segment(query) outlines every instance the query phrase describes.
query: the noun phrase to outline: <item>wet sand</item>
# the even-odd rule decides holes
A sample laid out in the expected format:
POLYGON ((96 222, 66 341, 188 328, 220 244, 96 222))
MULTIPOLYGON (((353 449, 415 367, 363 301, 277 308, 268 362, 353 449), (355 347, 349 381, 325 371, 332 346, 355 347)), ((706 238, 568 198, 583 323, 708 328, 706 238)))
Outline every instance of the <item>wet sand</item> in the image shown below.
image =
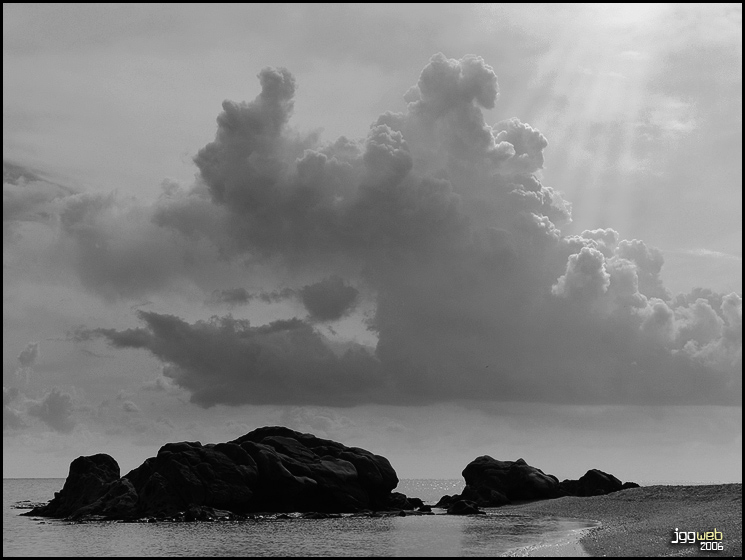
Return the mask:
POLYGON ((742 556, 742 483, 704 486, 652 486, 622 491, 605 496, 585 498, 570 497, 505 507, 501 510, 511 509, 516 513, 586 519, 600 521, 599 527, 578 532, 561 543, 518 550, 513 554, 519 556, 560 556, 575 555, 582 550, 591 556, 742 556), (722 534, 723 551, 702 551, 700 544, 671 544, 676 527, 680 531, 718 531, 722 534))

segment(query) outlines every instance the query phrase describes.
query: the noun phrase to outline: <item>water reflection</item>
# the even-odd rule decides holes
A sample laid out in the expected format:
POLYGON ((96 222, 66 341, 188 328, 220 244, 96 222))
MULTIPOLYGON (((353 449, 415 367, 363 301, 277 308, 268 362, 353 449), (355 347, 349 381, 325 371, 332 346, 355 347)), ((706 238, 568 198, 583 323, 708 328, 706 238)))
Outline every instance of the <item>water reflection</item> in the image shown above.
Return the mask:
POLYGON ((535 546, 541 546, 567 541, 571 533, 577 530, 595 526, 595 522, 560 518, 554 517, 550 518, 509 515, 491 512, 481 519, 474 517, 469 517, 470 522, 463 527, 462 551, 464 556, 480 556, 488 554, 501 554, 518 547, 535 546))
POLYGON ((594 526, 591 522, 554 518, 537 518, 525 516, 503 515, 489 511, 488 515, 470 516, 450 516, 446 515, 394 518, 395 527, 390 536, 394 541, 393 549, 396 556, 492 556, 502 554, 517 547, 545 545, 567 539, 571 531, 594 526))
POLYGON ((570 530, 588 526, 583 522, 509 514, 506 510, 488 510, 488 515, 472 516, 439 515, 371 518, 349 517, 325 519, 261 519, 229 523, 117 523, 111 522, 77 523, 21 517, 11 506, 20 499, 40 500, 59 489, 60 481, 51 481, 46 488, 37 489, 39 481, 4 481, 3 556, 496 556, 520 546, 535 546, 564 539, 570 530))

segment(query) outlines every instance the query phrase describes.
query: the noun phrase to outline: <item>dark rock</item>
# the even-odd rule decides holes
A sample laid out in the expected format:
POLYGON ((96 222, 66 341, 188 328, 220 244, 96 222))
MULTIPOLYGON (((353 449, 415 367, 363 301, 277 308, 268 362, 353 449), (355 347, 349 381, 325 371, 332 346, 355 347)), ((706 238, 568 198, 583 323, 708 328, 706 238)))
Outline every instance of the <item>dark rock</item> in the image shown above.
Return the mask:
POLYGON ((584 497, 602 495, 618 491, 627 488, 638 487, 637 483, 630 483, 622 484, 621 481, 612 475, 596 469, 591 469, 578 480, 565 480, 560 483, 560 487, 561 495, 575 496, 584 497))
POLYGON ((459 500, 454 503, 447 509, 447 513, 453 515, 462 515, 479 514, 483 514, 486 512, 481 511, 475 503, 471 501, 465 500, 459 500))
POLYGON ((54 517, 64 517, 73 516, 78 510, 95 502, 107 494, 112 485, 120 478, 120 470, 118 464, 111 456, 104 454, 98 454, 93 456, 79 457, 71 463, 69 474, 63 487, 48 504, 31 510, 22 515, 54 517))
POLYGON ((184 521, 190 522, 197 521, 204 521, 208 519, 208 515, 204 508, 197 506, 192 506, 187 509, 184 515, 184 521))
POLYGON ((483 484, 481 485, 466 485, 459 499, 471 500, 484 507, 499 507, 512 503, 503 493, 489 486, 483 484))
POLYGON ((482 506, 500 506, 515 500, 532 500, 559 497, 559 483, 557 478, 529 465, 522 458, 515 461, 499 461, 487 456, 483 456, 476 459, 466 466, 462 474, 466 482, 466 487, 463 492, 464 498, 473 500, 482 506))
POLYGON ((412 510, 423 505, 422 501, 392 492, 399 481, 388 460, 365 450, 280 427, 265 427, 253 431, 231 442, 203 445, 199 442, 168 443, 140 466, 120 478, 118 464, 106 454, 79 458, 72 462, 69 476, 62 491, 46 506, 34 508, 27 515, 80 518, 131 519, 152 517, 199 521, 239 517, 250 512, 317 512, 321 514, 389 509, 412 510))
POLYGON ((122 478, 115 481, 110 484, 106 493, 97 500, 90 504, 80 508, 70 516, 75 519, 98 515, 108 518, 118 518, 127 517, 137 507, 138 499, 138 495, 134 487, 130 481, 125 478, 122 478))
POLYGON ((580 485, 578 480, 565 479, 559 483, 559 492, 560 496, 578 496, 580 491, 580 485))
POLYGON ((410 509, 420 509, 424 507, 424 503, 421 499, 414 497, 408 497, 407 499, 410 505, 410 509))
POLYGON ((453 495, 455 496, 446 495, 442 496, 435 505, 434 507, 443 508, 447 508, 454 503, 460 499, 460 495, 453 495))
POLYGON ((265 427, 253 431, 235 441, 255 459, 259 470, 260 482, 264 480, 274 481, 274 484, 258 484, 257 501, 264 503, 264 509, 275 511, 296 511, 353 512, 362 509, 384 509, 393 489, 398 485, 398 479, 388 460, 363 449, 345 446, 337 442, 322 439, 309 434, 301 434, 284 427, 265 427))
POLYGON ((623 485, 621 481, 612 475, 596 469, 591 469, 579 479, 580 487, 583 494, 588 496, 595 495, 603 495, 621 490, 623 485))
POLYGON ((565 496, 589 496, 602 495, 628 488, 639 487, 634 483, 623 483, 614 476, 596 469, 590 470, 578 480, 565 480, 560 483, 556 477, 529 465, 522 458, 515 461, 499 461, 487 456, 482 456, 469 463, 462 473, 466 483, 464 490, 460 495, 443 496, 434 507, 450 508, 460 500, 470 501, 481 507, 498 507, 514 501, 525 501, 555 498, 565 496))
POLYGON ((332 514, 321 512, 308 512, 301 515, 302 519, 327 519, 335 516, 332 514))
POLYGON ((418 498, 410 498, 399 492, 393 492, 386 501, 383 509, 396 510, 407 510, 411 511, 423 506, 424 505, 422 500, 418 498))

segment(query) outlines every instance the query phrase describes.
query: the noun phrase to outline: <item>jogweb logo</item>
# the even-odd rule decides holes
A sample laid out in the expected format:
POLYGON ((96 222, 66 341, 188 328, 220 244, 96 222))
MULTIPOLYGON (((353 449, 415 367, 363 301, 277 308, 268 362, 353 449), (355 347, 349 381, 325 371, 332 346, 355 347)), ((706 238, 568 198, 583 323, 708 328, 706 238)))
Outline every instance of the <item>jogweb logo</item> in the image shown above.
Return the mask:
POLYGON ((723 533, 715 528, 711 531, 681 531, 677 528, 674 529, 671 544, 690 545, 698 545, 702 551, 723 551, 723 533))

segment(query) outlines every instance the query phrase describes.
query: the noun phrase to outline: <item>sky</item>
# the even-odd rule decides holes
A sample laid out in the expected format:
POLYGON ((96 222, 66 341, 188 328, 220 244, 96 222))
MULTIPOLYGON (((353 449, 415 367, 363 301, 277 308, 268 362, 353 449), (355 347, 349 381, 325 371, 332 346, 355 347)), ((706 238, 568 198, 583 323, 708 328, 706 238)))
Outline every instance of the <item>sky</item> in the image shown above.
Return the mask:
POLYGON ((593 467, 639 483, 742 481, 742 4, 318 4, 164 5, 3 4, 3 477, 65 477, 73 458, 101 452, 112 454, 126 474, 171 441, 226 442, 263 425, 281 425, 373 451, 390 459, 400 478, 456 478, 476 456, 525 461, 561 478, 577 478, 593 467))

